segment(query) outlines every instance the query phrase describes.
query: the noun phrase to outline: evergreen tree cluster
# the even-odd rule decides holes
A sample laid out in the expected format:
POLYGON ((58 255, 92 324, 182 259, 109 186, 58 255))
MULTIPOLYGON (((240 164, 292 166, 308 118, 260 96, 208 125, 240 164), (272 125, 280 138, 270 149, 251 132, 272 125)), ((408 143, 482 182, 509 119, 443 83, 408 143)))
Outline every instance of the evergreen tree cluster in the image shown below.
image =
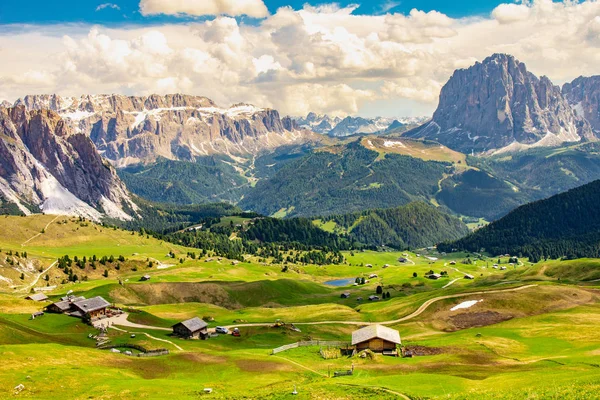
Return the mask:
POLYGON ((281 219, 269 218, 259 218, 243 233, 243 237, 249 240, 255 240, 268 243, 294 243, 295 249, 307 250, 313 248, 339 250, 347 250, 360 245, 355 241, 349 240, 348 238, 327 232, 315 226, 312 221, 304 218, 281 219))
POLYGON ((438 190, 438 181, 453 167, 448 163, 424 160, 397 154, 387 154, 382 158, 379 153, 365 148, 358 140, 343 147, 337 152, 314 152, 284 165, 268 179, 261 180, 239 203, 242 208, 254 210, 265 215, 272 215, 283 207, 289 209, 287 217, 309 216, 338 214, 363 210, 367 208, 379 208, 392 207, 420 199, 424 200, 432 198, 438 190))

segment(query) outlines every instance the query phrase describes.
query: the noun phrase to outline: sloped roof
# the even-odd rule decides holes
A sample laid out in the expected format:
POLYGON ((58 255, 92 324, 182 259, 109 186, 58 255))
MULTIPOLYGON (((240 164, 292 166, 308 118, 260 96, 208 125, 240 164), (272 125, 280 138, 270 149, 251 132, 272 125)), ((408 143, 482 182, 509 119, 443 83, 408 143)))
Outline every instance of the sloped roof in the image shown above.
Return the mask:
POLYGON ((85 313, 90 312, 96 311, 110 306, 110 303, 108 302, 100 296, 99 296, 88 299, 81 300, 73 303, 74 307, 75 307, 85 313))
POLYGON ((75 302, 85 300, 85 297, 81 296, 82 297, 77 297, 73 298, 70 300, 63 300, 52 304, 62 311, 68 311, 75 302))
POLYGON ((198 331, 207 327, 208 325, 206 322, 201 319, 197 317, 194 317, 194 318, 184 321, 174 325, 173 327, 174 327, 180 324, 187 328, 190 332, 194 332, 198 331))
POLYGON ((36 293, 26 297, 29 299, 35 301, 43 301, 48 299, 48 296, 43 293, 36 293))
POLYGON ((381 325, 370 325, 355 331, 352 334, 352 345, 354 345, 376 338, 382 339, 397 344, 401 344, 400 336, 398 331, 381 325))

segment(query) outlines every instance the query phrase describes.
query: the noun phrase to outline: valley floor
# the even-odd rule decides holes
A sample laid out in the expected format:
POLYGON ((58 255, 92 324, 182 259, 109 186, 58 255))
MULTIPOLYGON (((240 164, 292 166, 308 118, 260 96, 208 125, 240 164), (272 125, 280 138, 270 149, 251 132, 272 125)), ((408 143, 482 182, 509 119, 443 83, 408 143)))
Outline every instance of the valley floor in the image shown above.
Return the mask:
POLYGON ((484 399, 569 399, 592 398, 600 391, 600 332, 596 329, 600 322, 600 260, 552 261, 509 265, 506 257, 499 260, 464 254, 439 255, 434 252, 345 252, 346 265, 292 265, 283 273, 282 266, 251 259, 241 263, 209 256, 197 260, 185 256, 190 250, 125 231, 59 220, 49 223, 52 217, 39 216, 28 218, 9 218, 4 223, 11 228, 0 235, 0 275, 4 276, 0 297, 0 397, 102 399, 141 398, 298 399, 484 399), (131 345, 169 350, 168 356, 140 357, 126 355, 96 348, 97 329, 74 317, 48 313, 32 320, 30 315, 48 304, 24 300, 31 288, 51 288, 46 292, 52 301, 70 292, 88 297, 99 295, 125 310, 128 316, 114 320, 107 332, 109 343, 124 351, 131 345), (411 358, 381 356, 323 358, 319 350, 329 350, 330 345, 298 347, 272 355, 273 348, 305 340, 350 341, 352 330, 377 322, 399 330, 404 348, 415 355, 411 358), (98 266, 97 271, 86 267, 77 272, 88 275, 88 281, 63 283, 65 273, 53 263, 66 254, 73 256, 126 256, 119 270, 98 266), (186 340, 171 336, 171 325, 194 316, 207 319, 211 332, 217 326, 238 327, 242 336, 222 335, 205 340, 186 340), (379 285, 391 298, 367 301, 379 285), (438 281, 425 278, 428 271, 447 272, 438 281), (351 376, 333 377, 335 371, 355 370, 351 376), (365 285, 354 285, 355 278, 365 278, 365 285), (147 281, 139 281, 146 273, 152 277, 147 281), (408 258, 410 262, 399 263, 399 257, 408 258), (28 241, 45 227, 44 233, 28 241))

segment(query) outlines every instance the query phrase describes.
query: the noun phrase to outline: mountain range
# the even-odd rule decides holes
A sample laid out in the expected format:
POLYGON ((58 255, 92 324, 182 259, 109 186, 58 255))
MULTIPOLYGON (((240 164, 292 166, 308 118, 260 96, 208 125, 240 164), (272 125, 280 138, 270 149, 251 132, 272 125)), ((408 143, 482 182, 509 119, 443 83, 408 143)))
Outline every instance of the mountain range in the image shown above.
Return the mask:
POLYGON ((360 134, 381 134, 399 130, 403 128, 408 128, 422 123, 429 119, 429 117, 413 117, 391 118, 381 117, 371 118, 355 117, 349 116, 342 118, 335 116, 333 117, 326 114, 321 115, 311 112, 305 117, 296 118, 295 121, 299 127, 308 129, 314 132, 332 137, 345 137, 360 134))
POLYGON ((116 95, 87 95, 76 98, 53 95, 31 95, 17 100, 14 105, 23 105, 29 110, 47 109, 58 113, 75 132, 80 132, 89 136, 101 154, 119 167, 128 165, 155 161, 159 157, 180 160, 193 161, 195 157, 214 154, 249 155, 288 144, 319 140, 309 131, 300 129, 290 117, 281 118, 276 110, 259 108, 248 104, 236 104, 228 108, 219 107, 211 100, 205 97, 175 94, 162 96, 154 95, 141 97, 116 95))
POLYGON ((431 119, 341 118, 311 113, 305 118, 281 117, 276 110, 241 104, 222 108, 206 97, 177 94, 158 96, 87 95, 67 98, 57 95, 30 95, 11 103, 2 102, 0 180, 1 210, 26 213, 41 212, 72 213, 96 219, 108 217, 124 220, 139 218, 133 194, 157 202, 168 202, 182 205, 226 201, 266 215, 287 216, 329 215, 400 206, 416 200, 429 202, 457 215, 495 220, 521 204, 561 192, 600 178, 600 151, 596 135, 600 130, 600 77, 578 78, 560 88, 545 77, 538 78, 513 56, 496 54, 466 69, 457 70, 441 91, 439 105, 431 119))

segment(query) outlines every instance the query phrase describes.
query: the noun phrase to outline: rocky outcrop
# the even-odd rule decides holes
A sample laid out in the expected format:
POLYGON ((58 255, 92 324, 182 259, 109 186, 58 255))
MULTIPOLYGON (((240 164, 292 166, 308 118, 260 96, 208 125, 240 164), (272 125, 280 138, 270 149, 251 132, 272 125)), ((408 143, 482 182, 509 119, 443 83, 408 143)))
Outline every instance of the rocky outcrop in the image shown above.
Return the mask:
POLYGON ((246 104, 238 104, 222 109, 206 97, 173 94, 175 95, 139 97, 115 95, 83 96, 79 98, 68 98, 55 95, 43 95, 27 96, 16 101, 15 105, 23 105, 29 109, 50 109, 62 116, 75 131, 84 133, 90 137, 102 155, 119 167, 134 163, 154 161, 158 156, 170 159, 191 160, 195 157, 218 153, 233 154, 253 154, 290 143, 313 140, 311 133, 301 129, 292 121, 281 117, 276 110, 259 108, 246 104))
POLYGON ((442 89, 438 106, 431 121, 414 130, 407 132, 404 136, 435 140, 455 150, 467 153, 474 153, 514 150, 540 146, 558 146, 564 143, 571 143, 596 139, 588 122, 576 114, 563 96, 559 87, 554 85, 547 77, 538 78, 526 69, 525 65, 509 55, 496 54, 467 69, 457 70, 442 89))
POLYGON ((594 76, 590 77, 580 77, 569 83, 563 84, 562 93, 579 117, 585 118, 590 124, 596 135, 600 135, 600 76, 594 76))
POLYGON ((131 219, 137 207, 131 200, 125 187, 110 164, 102 160, 91 141, 86 135, 74 132, 58 114, 49 110, 36 110, 28 111, 23 105, 12 108, 0 108, 0 196, 6 202, 13 203, 25 214, 39 210, 52 214, 78 215, 98 220, 105 216, 121 219, 131 219))

